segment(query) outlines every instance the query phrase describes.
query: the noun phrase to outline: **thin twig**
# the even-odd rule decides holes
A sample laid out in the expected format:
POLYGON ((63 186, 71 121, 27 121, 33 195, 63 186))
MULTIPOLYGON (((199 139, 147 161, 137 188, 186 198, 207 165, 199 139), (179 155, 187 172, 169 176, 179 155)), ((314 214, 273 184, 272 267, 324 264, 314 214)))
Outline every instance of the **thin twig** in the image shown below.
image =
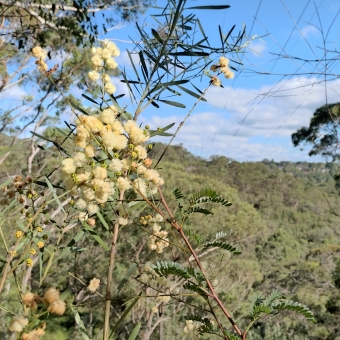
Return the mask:
MULTIPOLYGON (((112 275, 114 267, 117 244, 119 229, 119 223, 115 223, 112 238, 112 242, 110 254, 110 259, 107 277, 107 282, 105 300, 105 312, 104 319, 103 336, 103 340, 108 340, 109 338, 109 331, 110 312, 112 293, 112 275)), ((124 191, 122 191, 121 190, 119 200, 120 198, 120 202, 123 200, 124 196, 124 191)))

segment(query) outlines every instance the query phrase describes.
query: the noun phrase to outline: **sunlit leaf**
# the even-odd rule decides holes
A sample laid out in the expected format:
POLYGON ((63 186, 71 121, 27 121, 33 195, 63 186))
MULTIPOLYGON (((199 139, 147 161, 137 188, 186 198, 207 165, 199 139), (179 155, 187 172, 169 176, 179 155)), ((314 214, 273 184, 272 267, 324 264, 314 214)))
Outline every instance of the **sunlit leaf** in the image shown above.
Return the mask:
POLYGON ((202 101, 206 102, 207 101, 203 96, 199 95, 188 89, 179 85, 176 86, 178 87, 185 92, 196 98, 201 100, 202 101))

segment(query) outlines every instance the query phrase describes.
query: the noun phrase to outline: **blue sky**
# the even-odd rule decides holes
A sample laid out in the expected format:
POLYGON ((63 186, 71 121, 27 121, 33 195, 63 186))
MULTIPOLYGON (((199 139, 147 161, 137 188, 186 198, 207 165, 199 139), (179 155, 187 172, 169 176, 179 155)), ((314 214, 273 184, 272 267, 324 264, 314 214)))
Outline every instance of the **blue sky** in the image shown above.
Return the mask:
MULTIPOLYGON (((340 2, 332 0, 224 0, 188 1, 188 6, 230 4, 230 9, 216 11, 198 10, 194 12, 200 19, 210 41, 219 42, 218 24, 225 35, 235 23, 237 30, 242 30, 246 24, 248 36, 266 36, 261 39, 256 39, 251 42, 242 58, 244 66, 240 67, 234 80, 223 80, 223 88, 209 88, 206 97, 208 102, 199 104, 176 138, 174 144, 182 143, 192 153, 207 158, 211 155, 224 155, 240 161, 256 161, 268 158, 277 161, 321 161, 320 157, 308 157, 308 146, 302 150, 292 147, 290 135, 302 126, 307 126, 314 110, 326 102, 326 92, 328 103, 340 101, 340 81, 338 77, 340 69, 338 61, 332 62, 326 66, 328 76, 324 77, 325 63, 321 59, 339 57, 337 53, 329 52, 325 56, 321 26, 326 38, 326 48, 331 51, 339 50, 340 36, 340 15, 340 2), (309 60, 321 60, 308 62, 290 57, 296 57, 309 60)), ((184 99, 187 109, 179 109, 163 104, 160 109, 150 109, 143 113, 142 122, 153 127, 161 127, 173 122, 179 125, 195 101, 191 98, 184 99)), ((134 22, 119 29, 113 29, 105 37, 115 40, 122 52, 117 61, 123 67, 132 72, 125 50, 133 48, 130 37, 138 41, 138 34, 134 22)), ((139 24, 149 31, 158 26, 149 16, 156 11, 150 8, 145 15, 139 18, 139 24)), ((17 87, 11 91, 15 97, 26 94, 24 89, 17 87)), ((202 89, 208 86, 209 78, 203 77, 201 84, 196 84, 202 89)), ((119 93, 126 92, 124 85, 115 79, 119 93)), ((124 96, 120 103, 129 105, 128 96, 124 96)), ((163 7, 166 1, 158 0, 157 4, 163 7)), ((162 142, 169 141, 163 137, 162 142)))
MULTIPOLYGON (((253 40, 243 58, 244 68, 240 69, 235 80, 223 80, 224 88, 210 88, 207 94, 208 103, 203 103, 198 106, 177 137, 174 143, 183 143, 185 147, 196 155, 207 157, 213 154, 225 155, 240 161, 255 161, 267 158, 277 161, 318 161, 322 158, 308 156, 308 147, 301 151, 291 145, 290 135, 300 127, 308 125, 309 120, 315 109, 326 102, 325 89, 330 103, 339 101, 340 82, 337 76, 340 70, 339 63, 335 62, 327 66, 326 87, 324 75, 325 64, 321 62, 306 62, 292 58, 278 58, 276 53, 311 60, 324 59, 323 38, 320 30, 321 26, 325 36, 328 32, 326 48, 333 51, 339 47, 340 35, 339 29, 340 19, 337 14, 340 9, 340 2, 332 0, 302 1, 283 0, 203 1, 189 1, 188 6, 212 4, 230 4, 230 9, 218 11, 195 11, 210 39, 219 41, 218 23, 226 34, 234 23, 239 30, 246 24, 248 35, 267 36, 259 40, 253 40)), ((143 116, 143 121, 148 121, 150 125, 163 126, 172 122, 180 123, 188 110, 164 106, 157 110, 151 110, 143 116)), ((122 50, 131 47, 131 44, 124 44, 118 40, 128 40, 129 36, 138 38, 134 25, 129 25, 124 28, 110 32, 109 37, 115 39, 122 50)), ((140 24, 144 24, 146 30, 156 26, 147 15, 139 20, 140 24)), ((126 55, 123 53, 119 61, 127 66, 126 55)), ((206 86, 209 78, 203 78, 202 89, 206 86)), ((338 56, 328 51, 327 58, 338 56)), ((165 1, 158 1, 158 6, 162 5, 165 1)), ((190 101, 184 103, 190 108, 190 101)))

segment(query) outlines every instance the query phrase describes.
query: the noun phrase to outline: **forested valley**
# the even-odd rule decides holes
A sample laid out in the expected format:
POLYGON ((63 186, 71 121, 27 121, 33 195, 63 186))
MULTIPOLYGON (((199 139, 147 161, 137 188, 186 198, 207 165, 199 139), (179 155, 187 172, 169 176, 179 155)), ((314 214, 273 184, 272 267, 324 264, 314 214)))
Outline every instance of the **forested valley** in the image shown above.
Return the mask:
MULTIPOLYGON (((247 314, 250 304, 257 294, 265 296, 277 289, 292 301, 303 301, 314 313, 317 323, 311 323, 289 312, 277 316, 271 315, 261 322, 257 322, 249 335, 249 339, 339 339, 340 309, 340 261, 339 192, 333 177, 339 171, 334 163, 278 162, 267 160, 260 162, 238 162, 223 156, 213 156, 208 160, 193 155, 180 145, 169 147, 158 167, 167 184, 164 193, 168 198, 173 197, 171 190, 180 187, 184 196, 207 187, 217 188, 220 194, 232 202, 232 206, 226 209, 213 208, 214 214, 203 219, 193 215, 187 222, 185 229, 203 237, 222 231, 228 234, 227 239, 241 250, 242 254, 226 260, 223 255, 215 251, 203 253, 202 262, 213 275, 218 293, 230 308, 236 319, 247 314)), ((105 255, 91 238, 87 238, 82 247, 87 250, 68 254, 54 264, 54 275, 46 279, 42 287, 53 285, 63 292, 70 286, 80 302, 85 294, 81 281, 86 282, 94 275, 102 279, 105 275, 105 255), (68 273, 70 262, 74 270, 72 276, 68 273), (90 263, 96 264, 94 269, 90 263)), ((121 261, 114 272, 115 285, 119 284, 126 274, 132 258, 137 264, 154 260, 142 246, 144 231, 130 225, 119 244, 118 255, 121 261)), ((25 152, 12 153, 1 169, 1 178, 4 179, 25 172, 29 151, 22 140, 16 146, 25 152)), ((75 329, 72 312, 68 312, 57 320, 44 338, 59 340, 80 336, 75 329)), ((117 316, 124 311, 126 304, 137 291, 133 283, 141 268, 139 264, 133 271, 130 281, 132 285, 122 289, 120 299, 114 303, 117 316)), ((90 303, 94 297, 88 297, 79 311, 82 318, 95 329, 103 317, 100 312, 92 315, 90 303)), ((40 152, 34 171, 44 168, 44 173, 53 171, 54 165, 52 146, 40 152)), ((182 330, 177 327, 179 320, 173 315, 163 323, 162 339, 171 339, 182 334, 182 330)), ((177 261, 183 256, 179 249, 170 245, 164 258, 177 261)), ((11 281, 6 288, 7 294, 1 296, 0 304, 13 296, 12 309, 18 308, 14 298, 16 290, 10 289, 11 281)), ((157 142, 150 154, 153 159, 159 159, 166 145, 157 142)), ((18 211, 5 222, 6 230, 13 230, 14 220, 21 216, 18 211)), ((105 240, 105 226, 98 220, 94 230, 105 240)), ((39 279, 39 269, 34 267, 31 278, 27 278, 29 285, 39 279)), ((50 131, 50 139, 57 141, 64 136, 50 131)), ((150 339, 160 339, 158 327, 150 339)), ((163 309, 165 315, 171 314, 171 306, 163 309)), ((176 199, 171 199, 172 208, 176 210, 176 199)), ((3 328, 7 317, 1 320, 3 328)), ((77 228, 69 238, 77 234, 77 228)), ((192 302, 198 302, 194 296, 192 302)), ((125 338, 121 332, 120 338, 125 338)))

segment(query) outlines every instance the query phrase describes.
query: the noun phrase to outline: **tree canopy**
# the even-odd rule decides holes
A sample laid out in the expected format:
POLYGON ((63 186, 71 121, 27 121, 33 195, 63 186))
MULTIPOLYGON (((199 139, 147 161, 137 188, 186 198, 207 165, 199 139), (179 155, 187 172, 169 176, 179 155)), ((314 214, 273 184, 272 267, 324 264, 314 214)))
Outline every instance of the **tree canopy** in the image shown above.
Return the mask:
POLYGON ((336 103, 332 104, 327 104, 317 109, 314 113, 312 118, 311 118, 309 127, 303 127, 296 132, 292 134, 292 141, 295 147, 303 144, 313 146, 309 153, 309 156, 320 155, 327 158, 330 157, 334 160, 338 160, 340 155, 339 150, 339 145, 338 128, 340 120, 340 103, 336 103))

